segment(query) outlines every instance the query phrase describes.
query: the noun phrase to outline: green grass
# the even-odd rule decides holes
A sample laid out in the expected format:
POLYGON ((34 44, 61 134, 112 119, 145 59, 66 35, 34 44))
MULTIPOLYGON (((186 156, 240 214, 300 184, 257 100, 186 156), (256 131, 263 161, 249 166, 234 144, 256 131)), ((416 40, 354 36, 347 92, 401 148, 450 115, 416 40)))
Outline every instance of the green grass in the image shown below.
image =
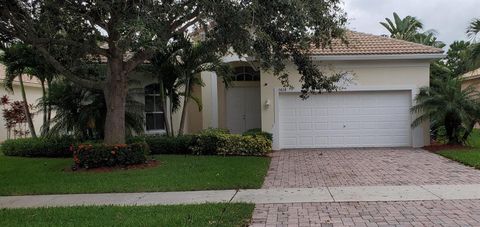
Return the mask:
POLYGON ((469 137, 467 143, 467 145, 472 147, 472 149, 467 149, 458 150, 460 149, 448 150, 442 151, 437 154, 439 154, 445 157, 450 159, 475 168, 480 169, 480 130, 476 129, 475 128, 469 137))
POLYGON ((270 160, 264 157, 237 157, 203 156, 163 155, 153 156, 160 162, 159 166, 147 169, 125 170, 118 170, 111 172, 78 172, 64 171, 65 168, 69 168, 73 161, 68 159, 9 157, 0 155, 0 195, 50 194, 87 193, 116 192, 176 191, 251 188, 261 188, 270 160))
POLYGON ((439 154, 445 157, 464 164, 470 166, 480 169, 480 150, 478 149, 475 149, 471 150, 448 150, 439 152, 439 154))
POLYGON ((81 207, 57 208, 14 209, 6 209, 0 210, 0 226, 7 226, 11 227, 18 226, 89 226, 229 226, 246 226, 249 222, 254 206, 253 204, 203 204, 201 205, 150 206, 129 207, 111 206, 81 207))

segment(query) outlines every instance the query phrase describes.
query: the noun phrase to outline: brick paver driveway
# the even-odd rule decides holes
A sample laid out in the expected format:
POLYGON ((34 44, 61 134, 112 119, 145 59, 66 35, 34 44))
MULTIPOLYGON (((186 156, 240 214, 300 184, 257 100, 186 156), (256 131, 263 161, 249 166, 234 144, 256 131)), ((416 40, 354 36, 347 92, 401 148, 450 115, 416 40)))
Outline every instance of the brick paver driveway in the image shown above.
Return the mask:
MULTIPOLYGON (((480 171, 474 169, 420 149, 374 149, 348 149, 286 150, 273 153, 271 165, 264 183, 263 188, 304 188, 338 186, 415 185, 450 184, 480 184, 480 171)), ((344 226, 480 226, 480 200, 452 200, 450 201, 420 201, 398 202, 363 202, 319 203, 269 204, 257 205, 253 217, 252 226, 319 226, 323 225, 344 226)))

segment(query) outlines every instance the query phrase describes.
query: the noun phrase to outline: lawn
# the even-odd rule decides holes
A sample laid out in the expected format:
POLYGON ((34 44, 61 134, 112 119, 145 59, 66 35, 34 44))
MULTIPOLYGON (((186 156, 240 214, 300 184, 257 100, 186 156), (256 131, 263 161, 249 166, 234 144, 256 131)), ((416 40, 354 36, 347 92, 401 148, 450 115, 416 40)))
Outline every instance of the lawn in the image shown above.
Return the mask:
POLYGON ((443 156, 453 160, 464 164, 470 166, 480 169, 480 149, 475 149, 471 150, 448 150, 439 152, 439 154, 443 156))
POLYGON ((124 170, 118 170, 111 172, 76 172, 66 171, 73 163, 72 159, 30 158, 0 156, 0 195, 52 194, 85 193, 118 192, 176 191, 227 189, 250 188, 260 188, 262 184, 267 171, 270 159, 263 157, 238 157, 204 156, 162 155, 153 156, 160 162, 159 166, 146 169, 124 170))
POLYGON ((474 130, 470 136, 467 142, 468 145, 472 147, 472 149, 454 150, 447 150, 439 152, 439 154, 445 157, 464 164, 470 166, 480 169, 480 130, 474 130))
POLYGON ((148 206, 127 207, 113 206, 78 207, 58 208, 11 209, 0 210, 0 226, 63 226, 169 226, 245 226, 249 223, 254 206, 253 204, 202 204, 200 205, 148 206))

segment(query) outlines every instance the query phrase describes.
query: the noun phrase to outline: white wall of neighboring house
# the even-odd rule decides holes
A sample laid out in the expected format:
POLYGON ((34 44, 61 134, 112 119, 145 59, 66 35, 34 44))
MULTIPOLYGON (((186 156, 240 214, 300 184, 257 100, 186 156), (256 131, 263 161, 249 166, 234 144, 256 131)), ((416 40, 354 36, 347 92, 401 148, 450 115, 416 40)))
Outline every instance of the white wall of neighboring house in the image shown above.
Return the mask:
MULTIPOLYGON (((29 83, 25 83, 25 89, 27 97, 28 104, 33 104, 34 106, 38 104, 38 100, 42 97, 42 90, 40 86, 41 85, 29 83)), ((6 91, 2 84, 0 88, 0 96, 7 95, 11 101, 23 101, 21 94, 20 86, 16 82, 13 86, 13 93, 6 91)), ((33 122, 36 130, 37 136, 40 132, 40 130, 43 123, 43 112, 39 112, 34 114, 33 118, 33 122)), ((0 142, 1 142, 7 139, 7 134, 8 132, 5 126, 5 121, 2 116, 0 119, 0 142)), ((13 131, 10 137, 13 138, 13 131)), ((33 111, 41 110, 37 108, 33 111)))

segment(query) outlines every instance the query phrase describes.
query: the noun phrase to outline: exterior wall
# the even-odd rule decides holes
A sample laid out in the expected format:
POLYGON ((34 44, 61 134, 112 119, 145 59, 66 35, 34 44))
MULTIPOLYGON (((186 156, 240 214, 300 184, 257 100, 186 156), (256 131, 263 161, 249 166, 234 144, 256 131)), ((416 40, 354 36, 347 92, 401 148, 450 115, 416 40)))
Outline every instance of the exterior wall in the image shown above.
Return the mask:
POLYGON ((464 80, 462 83, 462 89, 464 89, 470 86, 472 86, 478 91, 480 91, 480 78, 476 78, 474 79, 468 80, 464 80))
MULTIPOLYGON (((25 91, 27 96, 27 103, 34 105, 38 104, 38 100, 42 97, 42 90, 40 85, 36 84, 24 83, 25 87, 25 91)), ((0 96, 7 95, 10 99, 10 101, 22 101, 22 99, 20 87, 16 82, 13 86, 13 93, 7 92, 4 88, 0 88, 0 96)), ((33 121, 36 133, 39 135, 41 131, 41 127, 43 123, 43 113, 44 112, 40 111, 33 116, 33 121)), ((7 130, 5 127, 5 122, 2 116, 0 119, 1 130, 0 131, 0 142, 1 142, 7 139, 7 130)), ((35 109, 31 112, 34 113, 40 109, 35 109)), ((14 138, 12 132, 11 138, 14 138)), ((28 125, 27 128, 28 130, 28 125)))
MULTIPOLYGON (((143 103, 145 102, 144 93, 143 93, 145 86, 152 84, 157 83, 156 79, 152 76, 147 74, 137 73, 131 76, 131 78, 136 81, 131 83, 130 84, 130 89, 133 89, 134 91, 139 90, 133 94, 134 99, 138 101, 139 102, 143 103)), ((182 105, 181 105, 178 111, 173 114, 172 119, 173 117, 174 132, 177 133, 179 127, 181 116, 182 105)), ((189 132, 188 129, 188 124, 189 122, 187 121, 185 126, 186 128, 185 132, 189 132)), ((187 118, 188 120, 188 115, 187 118)))
MULTIPOLYGON (((203 128, 203 116, 201 110, 199 110, 198 105, 194 101, 190 101, 187 105, 188 105, 187 109, 187 113, 186 132, 189 133, 196 133, 202 130, 203 128)), ((203 106, 203 100, 201 100, 201 91, 202 87, 200 86, 195 86, 193 90, 193 96, 198 97, 199 97, 202 104, 203 106)))
MULTIPOLYGON (((413 88, 412 95, 412 101, 419 87, 429 86, 429 61, 412 61, 404 60, 402 61, 347 61, 325 62, 318 63, 319 67, 328 75, 340 72, 348 72, 352 78, 352 82, 343 87, 345 88, 358 87, 365 87, 390 89, 395 89, 395 87, 409 87, 413 88)), ((261 76, 262 130, 274 133, 275 109, 275 89, 283 87, 280 82, 270 71, 262 71, 261 76), (269 107, 264 104, 270 103, 269 107)), ((414 129, 412 134, 414 135, 413 144, 416 148, 430 143, 429 130, 429 123, 425 122, 424 124, 414 129)), ((298 89, 301 85, 299 81, 300 76, 293 63, 289 63, 286 69, 290 76, 289 79, 290 83, 293 87, 298 89)))

